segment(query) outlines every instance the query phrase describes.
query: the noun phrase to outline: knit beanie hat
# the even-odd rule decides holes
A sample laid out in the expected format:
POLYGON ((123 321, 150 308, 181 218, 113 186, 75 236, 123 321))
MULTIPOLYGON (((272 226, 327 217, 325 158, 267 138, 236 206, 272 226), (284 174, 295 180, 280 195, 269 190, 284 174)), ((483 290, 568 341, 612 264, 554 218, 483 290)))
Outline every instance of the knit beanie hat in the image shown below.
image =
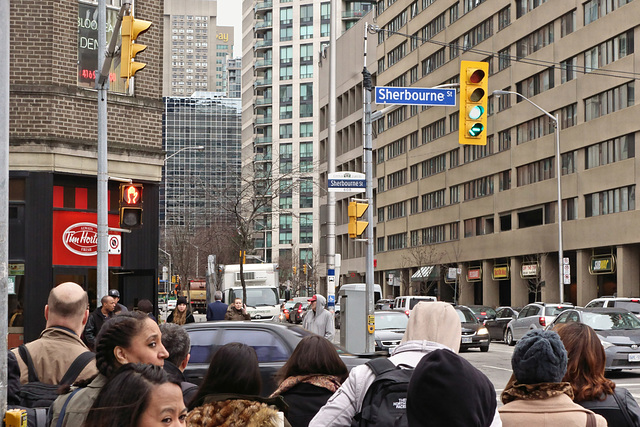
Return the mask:
POLYGON ((449 350, 441 349, 431 352, 423 357, 415 369, 408 386, 406 414, 409 427, 424 426, 471 427, 489 427, 494 419, 497 405, 495 389, 492 383, 485 375, 463 358, 449 350))
POLYGON ((566 372, 567 366, 567 353, 559 336, 555 331, 546 331, 539 329, 533 329, 526 334, 517 343, 512 356, 512 366, 513 372, 518 382, 522 384, 531 384, 561 382, 566 372))
POLYGON ((183 296, 181 296, 177 298, 176 306, 177 305, 183 304, 187 305, 187 298, 183 296))

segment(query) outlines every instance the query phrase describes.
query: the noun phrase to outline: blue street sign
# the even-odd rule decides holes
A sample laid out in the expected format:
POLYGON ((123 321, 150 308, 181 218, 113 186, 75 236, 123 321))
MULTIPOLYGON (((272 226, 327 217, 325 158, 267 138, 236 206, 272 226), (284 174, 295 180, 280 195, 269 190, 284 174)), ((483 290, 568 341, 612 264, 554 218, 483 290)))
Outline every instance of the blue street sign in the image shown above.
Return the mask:
POLYGON ((456 89, 438 88, 397 87, 375 87, 375 103, 380 104, 415 105, 442 106, 456 106, 456 89))
POLYGON ((356 172, 335 172, 329 174, 328 181, 328 191, 333 192, 364 192, 366 189, 366 183, 365 174, 356 172))

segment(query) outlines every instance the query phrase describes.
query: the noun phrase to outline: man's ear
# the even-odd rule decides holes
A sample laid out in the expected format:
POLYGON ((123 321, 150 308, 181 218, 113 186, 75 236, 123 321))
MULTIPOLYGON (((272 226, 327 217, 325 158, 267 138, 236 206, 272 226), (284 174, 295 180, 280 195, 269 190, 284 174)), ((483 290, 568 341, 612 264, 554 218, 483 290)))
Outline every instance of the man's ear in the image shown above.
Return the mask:
POLYGON ((190 359, 190 354, 187 354, 187 355, 180 365, 179 367, 180 371, 184 371, 186 368, 190 359))
POLYGON ((44 308, 44 316, 46 321, 48 321, 49 313, 49 308, 47 303, 44 308))
POLYGON ((86 309, 84 314, 83 317, 82 324, 83 326, 86 325, 87 321, 88 321, 89 311, 90 310, 86 309))

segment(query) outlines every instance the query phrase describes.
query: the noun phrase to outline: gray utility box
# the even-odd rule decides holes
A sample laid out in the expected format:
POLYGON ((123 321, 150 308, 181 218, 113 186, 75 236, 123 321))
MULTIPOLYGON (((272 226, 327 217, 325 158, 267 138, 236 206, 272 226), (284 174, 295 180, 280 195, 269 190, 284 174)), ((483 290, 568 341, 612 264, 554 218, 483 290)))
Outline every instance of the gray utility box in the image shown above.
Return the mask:
MULTIPOLYGON (((339 293, 340 309, 340 344, 352 353, 366 353, 367 316, 366 307, 366 293, 365 284, 345 284, 340 287, 339 293)), ((374 302, 381 299, 382 293, 379 285, 374 285, 374 302)))

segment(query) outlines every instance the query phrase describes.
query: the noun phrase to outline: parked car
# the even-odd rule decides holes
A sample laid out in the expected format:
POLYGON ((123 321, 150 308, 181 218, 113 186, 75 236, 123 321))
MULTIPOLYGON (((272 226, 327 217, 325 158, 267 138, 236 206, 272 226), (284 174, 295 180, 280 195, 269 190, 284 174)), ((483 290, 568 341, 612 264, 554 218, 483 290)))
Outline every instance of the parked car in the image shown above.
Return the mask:
POLYGON ((393 310, 404 311, 406 315, 409 315, 410 311, 417 303, 422 301, 431 302, 437 301, 437 298, 433 296, 401 296, 394 299, 393 310))
POLYGON ((517 318, 519 310, 509 307, 499 307, 495 309, 497 315, 492 319, 485 319, 484 324, 489 332, 491 340, 504 340, 507 325, 511 320, 517 318))
POLYGON ((605 349, 606 361, 605 370, 612 371, 626 369, 640 369, 640 320, 631 312, 622 308, 585 308, 567 310, 558 315, 548 328, 552 330, 563 324, 571 322, 581 322, 593 328, 605 349))
MULTIPOLYGON (((299 326, 272 322, 229 322, 204 322, 188 324, 184 326, 189 335, 191 343, 190 353, 191 357, 184 373, 186 380, 199 385, 207 371, 211 359, 216 350, 226 343, 237 342, 246 344, 254 348, 257 354, 262 378, 262 396, 269 396, 276 388, 273 376, 284 364, 288 359, 300 340, 311 333, 299 326)), ((338 353, 349 369, 366 362, 370 358, 353 355, 339 346, 335 346, 338 353)))
POLYGON ((536 329, 543 329, 555 319, 557 315, 563 311, 575 307, 569 303, 550 303, 536 302, 525 306, 519 313, 517 318, 511 320, 508 324, 504 334, 504 342, 511 346, 518 340, 524 336, 529 330, 536 329))
POLYGON ((296 302, 290 311, 290 322, 296 324, 302 323, 303 318, 306 312, 306 310, 309 304, 308 302, 296 302))
POLYGON ((460 319, 462 332, 460 350, 465 350, 471 348, 478 347, 482 352, 486 352, 489 350, 490 342, 489 332, 481 322, 480 323, 472 311, 467 306, 456 306, 455 309, 460 319))
POLYGON ((584 308, 612 307, 626 309, 633 313, 638 317, 640 317, 640 298, 618 297, 601 297, 593 300, 588 303, 584 308))
POLYGON ((402 312, 389 310, 374 311, 375 321, 375 350, 388 352, 390 354, 393 349, 399 345, 407 326, 408 320, 408 316, 402 312))
POLYGON ((496 315, 496 311, 492 307, 480 305, 467 305, 468 308, 473 312, 476 317, 481 323, 488 319, 495 319, 496 315))
POLYGON ((393 309, 393 303, 394 301, 390 299, 381 299, 377 301, 376 302, 374 308, 376 310, 389 310, 393 309))

